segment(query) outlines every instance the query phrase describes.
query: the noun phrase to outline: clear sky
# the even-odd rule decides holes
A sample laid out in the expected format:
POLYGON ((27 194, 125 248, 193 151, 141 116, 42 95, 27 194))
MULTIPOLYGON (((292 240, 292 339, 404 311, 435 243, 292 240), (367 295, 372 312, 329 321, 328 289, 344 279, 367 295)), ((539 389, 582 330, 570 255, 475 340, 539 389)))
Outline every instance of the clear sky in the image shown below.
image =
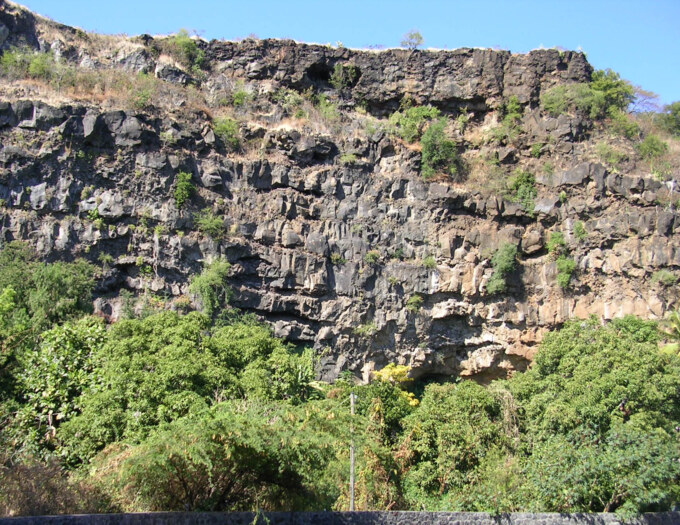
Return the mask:
POLYGON ((335 44, 340 41, 345 47, 360 48, 372 46, 398 47, 404 33, 414 28, 422 34, 425 47, 441 48, 476 47, 495 47, 516 52, 525 52, 542 46, 584 50, 596 69, 612 68, 634 84, 659 94, 662 104, 680 100, 680 0, 343 0, 115 0, 18 0, 20 4, 54 20, 90 31, 113 34, 168 34, 184 28, 208 39, 237 39, 253 34, 260 38, 291 38, 298 41, 335 44))

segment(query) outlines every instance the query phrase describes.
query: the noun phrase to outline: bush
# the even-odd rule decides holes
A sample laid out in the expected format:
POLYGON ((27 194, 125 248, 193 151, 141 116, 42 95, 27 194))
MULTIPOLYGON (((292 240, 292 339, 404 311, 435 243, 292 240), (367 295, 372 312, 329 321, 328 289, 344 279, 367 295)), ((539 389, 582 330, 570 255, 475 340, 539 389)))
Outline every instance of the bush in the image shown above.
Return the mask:
POLYGON ((489 294, 503 293, 507 291, 507 278, 514 269, 516 264, 517 249, 515 245, 508 243, 504 243, 495 251, 491 259, 491 263, 493 272, 486 284, 486 289, 489 294))
POLYGON ((190 173, 184 172, 179 172, 176 177, 175 182, 174 198, 177 208, 180 210, 195 191, 195 188, 191 182, 192 176, 190 173))
POLYGON ((197 227, 200 232, 208 235, 212 238, 216 240, 220 238, 224 235, 224 227, 223 220, 215 215, 210 208, 205 208, 193 216, 197 227))
POLYGON ((57 66, 51 53, 43 53, 27 49, 21 49, 13 48, 5 51, 0 58, 0 70, 4 76, 14 79, 30 78, 50 82, 56 74, 57 66))
POLYGON ((316 106, 322 118, 328 123, 334 123, 340 119, 340 114, 336 105, 331 102, 325 95, 321 94, 316 97, 316 106))
POLYGON ((634 121, 633 121, 629 115, 620 109, 617 108, 610 110, 609 114, 610 120, 610 126, 613 132, 629 139, 634 139, 640 135, 641 130, 638 124, 634 121))
POLYGON ((330 78, 330 83, 336 90, 340 91, 348 87, 352 86, 358 77, 358 70, 356 66, 336 63, 330 78))
POLYGON ((556 278, 558 285, 563 289, 568 287, 572 275, 574 270, 575 270, 576 264, 574 260, 563 255, 561 255, 556 259, 556 264, 558 272, 556 278))
POLYGON ((547 242, 546 246, 549 254, 556 256, 563 254, 566 250, 566 244, 563 233, 559 232, 552 232, 547 242))
POLYGON ((198 70, 204 66, 205 62, 204 52, 199 48, 194 40, 190 38, 188 32, 184 29, 180 29, 178 33, 172 37, 168 38, 164 43, 165 50, 183 65, 188 68, 198 70))
POLYGON ((669 287, 675 285, 678 281, 678 276, 672 272, 665 269, 660 269, 662 270, 655 271, 652 276, 652 282, 658 283, 665 287, 669 287))
POLYGON ((429 106, 420 106, 408 107, 391 115, 389 121, 394 128, 397 135, 408 143, 414 143, 422 136, 426 123, 439 117, 440 113, 439 109, 429 106))
POLYGON ((215 134, 224 144, 227 149, 231 151, 235 151, 239 148, 240 142, 240 132, 238 123, 234 120, 228 117, 214 118, 213 125, 213 130, 215 134))
POLYGON ((406 303, 406 309, 411 312, 418 312, 422 306, 424 301, 422 296, 415 294, 410 296, 406 303))
POLYGON ((525 500, 530 508, 539 508, 547 512, 582 512, 623 511, 627 514, 672 508, 677 500, 677 485, 680 473, 676 427, 680 418, 677 383, 680 372, 680 360, 675 357, 661 355, 658 350, 659 335, 655 323, 630 317, 613 321, 604 326, 594 316, 589 320, 568 321, 561 330, 545 335, 530 370, 513 376, 508 383, 515 402, 519 405, 526 434, 531 437, 532 454, 524 470, 525 500))
POLYGON ((452 140, 448 139, 444 131, 448 122, 446 118, 441 118, 430 124, 422 136, 421 143, 422 147, 421 156, 421 173, 424 179, 430 178, 438 172, 444 172, 450 175, 456 174, 457 168, 457 156, 456 145, 452 140))
POLYGON ((594 72, 589 83, 562 84, 553 87, 541 94, 541 105, 548 114, 555 117, 570 111, 576 111, 585 114, 594 119, 610 116, 617 118, 618 113, 625 111, 634 98, 634 90, 628 81, 620 79, 619 75, 608 68, 604 71, 600 70, 594 72))
POLYGON ((207 316, 212 317, 217 308, 224 305, 228 300, 231 295, 231 290, 226 284, 226 280, 228 276, 231 265, 226 261, 222 259, 217 259, 206 266, 203 270, 200 275, 193 276, 190 280, 190 284, 189 291, 199 297, 203 311, 207 316))
POLYGON ((364 262, 365 262, 370 265, 374 265, 378 263, 380 260, 380 252, 377 250, 369 250, 364 256, 364 262))
POLYGON ((574 83, 572 84, 561 84, 553 87, 541 94, 540 100, 543 110, 553 117, 556 117, 569 111, 575 111, 586 114, 591 118, 598 118, 604 115, 605 107, 606 107, 604 94, 594 90, 586 83, 574 83))
POLYGON ((424 267, 428 269, 432 269, 436 268, 437 264, 435 259, 433 255, 428 255, 423 259, 422 263, 424 267))
POLYGON ((595 145, 595 152, 600 161, 612 169, 617 170, 622 162, 626 161, 627 157, 626 153, 619 150, 604 142, 600 142, 595 145))
POLYGON ((516 170, 508 182, 509 189, 511 190, 511 199, 515 202, 520 203, 522 207, 529 215, 533 215, 534 205, 534 200, 537 194, 535 186, 535 178, 531 173, 520 170, 516 170))
POLYGON ((645 138, 637 147, 637 151, 643 159, 652 160, 665 154, 668 149, 668 144, 655 135, 649 133, 645 138))

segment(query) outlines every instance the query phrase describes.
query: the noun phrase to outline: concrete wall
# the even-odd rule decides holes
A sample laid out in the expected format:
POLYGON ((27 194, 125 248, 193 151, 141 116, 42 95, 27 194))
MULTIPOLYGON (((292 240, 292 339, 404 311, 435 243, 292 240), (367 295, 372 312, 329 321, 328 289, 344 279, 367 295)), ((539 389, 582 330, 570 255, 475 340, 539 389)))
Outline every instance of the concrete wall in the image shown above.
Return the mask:
MULTIPOLYGON (((0 525, 201 525, 321 525, 520 525, 618 525, 622 523, 614 514, 581 514, 525 513, 505 514, 494 516, 483 513, 413 512, 330 512, 266 513, 266 520, 262 515, 255 522, 255 514, 251 512, 239 513, 149 513, 127 514, 75 515, 33 517, 0 518, 0 525)), ((654 525, 665 525, 680 524, 680 512, 645 514, 641 518, 625 524, 654 525)))

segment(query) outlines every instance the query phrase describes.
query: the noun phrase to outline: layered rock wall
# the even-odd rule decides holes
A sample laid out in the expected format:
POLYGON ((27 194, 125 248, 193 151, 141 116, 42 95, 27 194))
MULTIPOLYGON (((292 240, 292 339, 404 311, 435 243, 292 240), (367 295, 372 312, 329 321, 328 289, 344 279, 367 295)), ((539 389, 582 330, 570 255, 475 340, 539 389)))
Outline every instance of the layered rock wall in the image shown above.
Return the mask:
MULTIPOLYGON (((485 381, 526 367, 544 333, 571 318, 595 315, 604 320, 630 313, 656 319, 677 304, 676 292, 653 279, 658 270, 675 271, 680 265, 675 182, 660 182, 643 166, 632 164, 624 172, 608 169, 592 157, 593 123, 575 115, 550 118, 539 109, 540 92, 557 83, 587 81, 592 70, 581 53, 542 50, 523 55, 474 48, 452 51, 358 51, 275 41, 200 42, 211 67, 198 86, 211 98, 228 86, 242 85, 255 98, 246 113, 238 113, 244 145, 240 152, 229 152, 213 131, 209 111, 189 106, 182 97, 142 110, 106 107, 107 102, 52 102, 27 85, 3 84, 0 108, 0 239, 30 241, 46 260, 86 258, 103 267, 96 289, 96 311, 113 320, 121 313, 121 289, 154 296, 168 308, 188 295, 188 279, 215 257, 225 257, 232 265, 229 283, 234 292, 232 304, 267 321, 279 337, 317 349, 319 376, 330 380, 346 369, 367 380, 371 371, 394 361, 412 366, 415 376, 462 375, 485 381), (469 120, 468 131, 454 131, 465 168, 458 177, 427 182, 420 177, 420 151, 390 134, 383 117, 407 98, 469 120), (285 118, 269 95, 282 88, 327 93, 341 111, 335 122, 285 118), (491 295, 486 291, 494 251, 506 242, 518 247, 518 266, 504 295, 491 295), (512 143, 495 143, 483 137, 499 123, 498 108, 512 95, 522 104, 521 136, 512 143), (577 268, 566 290, 556 284, 556 259, 545 246, 553 232, 560 232, 577 268), (537 194, 530 206, 514 200, 503 189, 509 173, 516 167, 536 173, 537 194), (179 210, 172 194, 179 171, 189 172, 197 192, 187 206, 179 210), (207 208, 221 220, 226 234, 217 240, 197 230, 196 212, 207 208), (329 82, 336 64, 351 64, 359 70, 354 82, 339 92, 329 82), (541 145, 539 162, 530 146, 541 145)), ((4 40, 58 50, 63 58, 88 67, 148 71, 171 82, 191 82, 191 74, 153 58, 153 38, 127 39, 97 55, 75 31, 51 27, 52 43, 33 19, 4 5, 0 21, 12 31, 4 40)))

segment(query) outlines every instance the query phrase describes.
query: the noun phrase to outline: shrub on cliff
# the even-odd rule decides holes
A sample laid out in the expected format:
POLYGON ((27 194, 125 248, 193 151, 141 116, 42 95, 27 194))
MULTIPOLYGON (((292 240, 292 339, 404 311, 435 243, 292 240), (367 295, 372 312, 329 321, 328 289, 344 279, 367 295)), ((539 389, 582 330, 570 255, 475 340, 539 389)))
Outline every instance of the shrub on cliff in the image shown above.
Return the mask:
POLYGON ((199 72, 205 65, 205 59, 203 50, 201 50, 185 29, 180 29, 177 34, 165 40, 163 43, 164 50, 187 68, 192 69, 194 73, 199 72))
POLYGON ((191 182, 192 174, 185 172, 180 172, 176 175, 175 184, 175 188, 173 194, 177 208, 181 209, 187 201, 193 194, 195 192, 195 188, 191 182))
POLYGON ((443 117, 430 124, 422 135, 421 144, 422 148, 421 153, 421 175, 426 179, 430 178, 439 173, 444 173, 448 175, 454 175, 457 170, 457 163, 458 157, 455 143, 446 136, 445 129, 449 121, 443 117))
POLYGON ((420 139, 428 122, 438 118, 440 114, 439 110, 431 106, 411 106, 407 103, 404 103, 407 107, 392 114, 389 119, 390 124, 392 125, 397 135, 407 142, 412 143, 420 139))
POLYGON ((493 272, 486 284, 486 289, 489 294, 495 294, 507 292, 507 278, 514 269, 516 264, 517 249, 515 245, 508 243, 504 243, 495 251, 491 259, 491 264, 493 268, 493 272))
POLYGON ((192 276, 189 289, 191 293, 195 294, 199 299, 204 313, 211 317, 219 307, 224 306, 228 300, 231 294, 230 288, 226 285, 226 280, 231 266, 226 260, 218 259, 205 266, 201 274, 192 276))
POLYGON ((609 69, 594 71, 590 83, 561 84, 553 87, 541 94, 541 105, 547 113, 554 117, 569 111, 576 111, 585 114, 593 119, 614 115, 618 112, 625 111, 634 98, 634 90, 629 82, 620 78, 618 74, 609 69))
POLYGON ((240 132, 238 123, 234 120, 228 117, 221 117, 219 118, 215 118, 213 122, 213 130, 215 134, 224 144, 228 151, 234 151, 238 149, 240 145, 240 132))

